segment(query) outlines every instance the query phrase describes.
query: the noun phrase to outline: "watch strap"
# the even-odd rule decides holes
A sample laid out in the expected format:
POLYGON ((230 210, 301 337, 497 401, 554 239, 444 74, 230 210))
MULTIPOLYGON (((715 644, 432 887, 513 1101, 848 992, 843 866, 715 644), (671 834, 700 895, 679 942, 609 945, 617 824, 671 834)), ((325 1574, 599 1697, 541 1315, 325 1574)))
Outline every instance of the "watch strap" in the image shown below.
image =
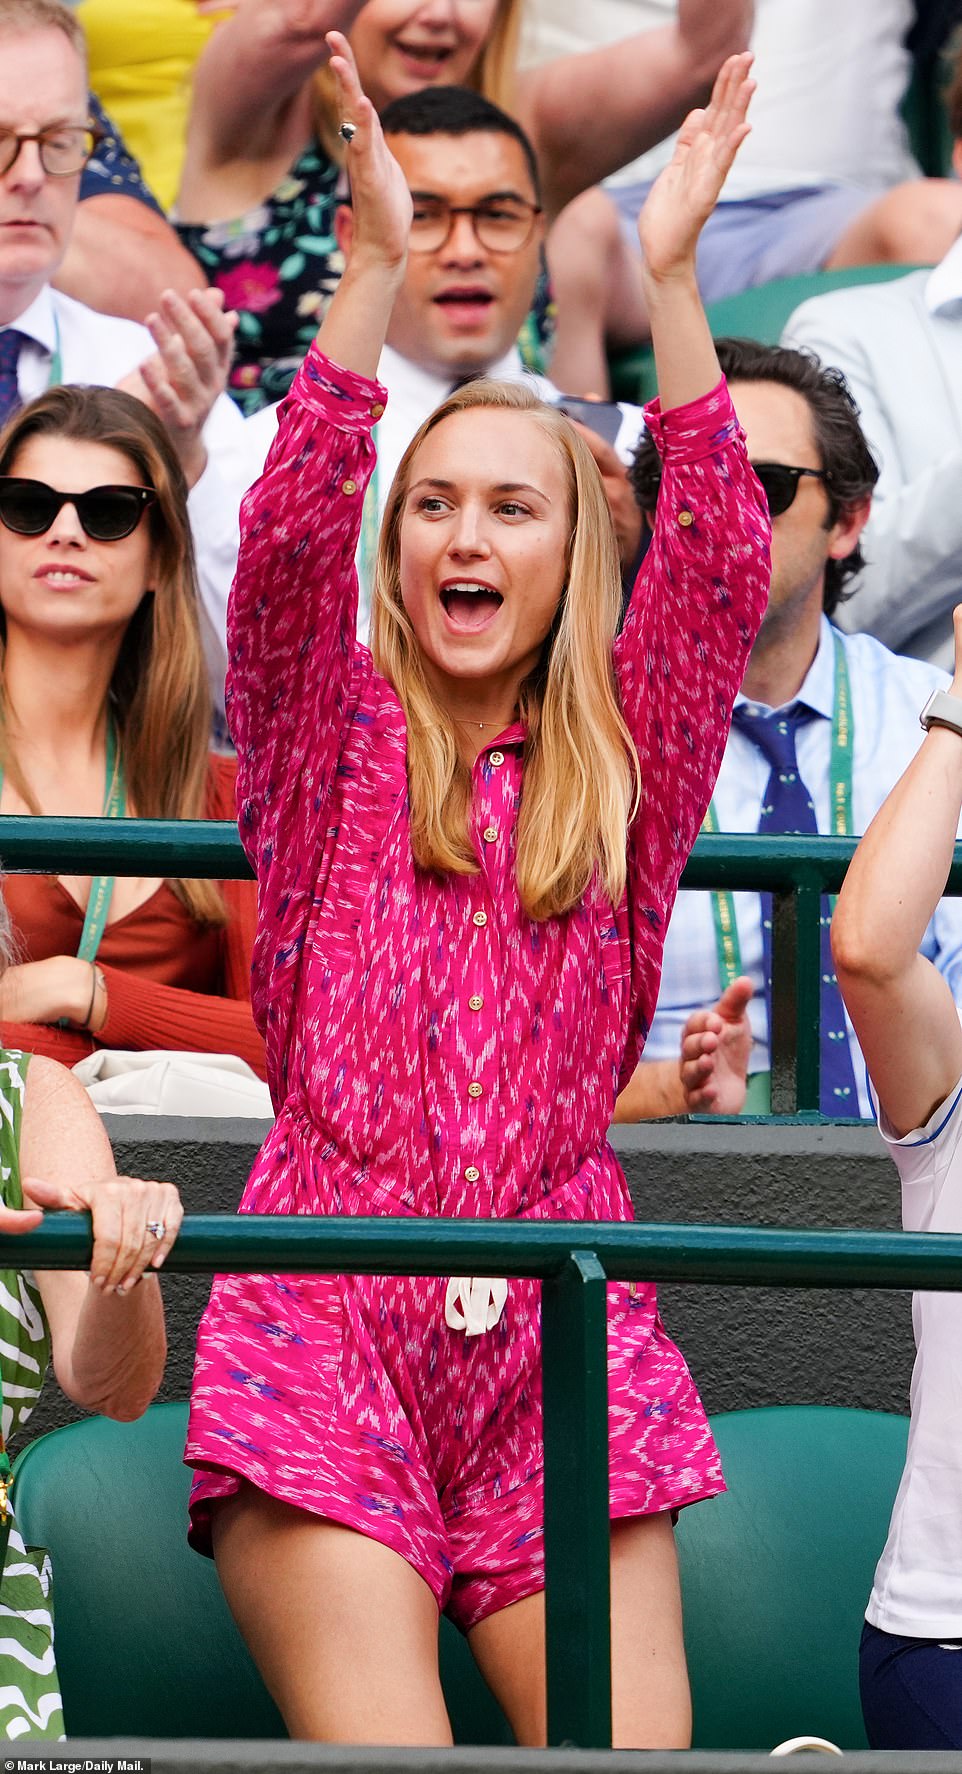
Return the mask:
POLYGON ((958 698, 943 690, 935 690, 927 701, 920 714, 920 724, 927 730, 933 725, 946 727, 962 736, 962 698, 958 698))

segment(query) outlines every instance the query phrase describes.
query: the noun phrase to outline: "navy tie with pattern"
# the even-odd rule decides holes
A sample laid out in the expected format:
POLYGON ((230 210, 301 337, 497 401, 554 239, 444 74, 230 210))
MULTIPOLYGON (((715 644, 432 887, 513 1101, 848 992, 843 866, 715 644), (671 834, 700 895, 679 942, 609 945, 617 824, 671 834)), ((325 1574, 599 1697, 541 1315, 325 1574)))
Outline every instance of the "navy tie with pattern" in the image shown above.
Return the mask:
MULTIPOLYGON (((774 835, 817 834, 817 822, 812 799, 801 777, 796 752, 797 728, 816 716, 814 711, 796 702, 787 709, 765 713, 748 702, 735 709, 732 724, 756 745, 771 766, 757 831, 774 835)), ((859 1116, 858 1095, 843 1007, 831 956, 830 933, 831 912, 827 895, 821 903, 820 957, 821 961, 820 1026, 820 1107, 823 1114, 836 1118, 859 1116)), ((771 894, 762 894, 764 964, 769 1000, 769 1027, 772 938, 771 925, 772 909, 771 894)))
POLYGON ((4 424, 22 405, 18 381, 18 365, 21 348, 26 336, 12 327, 0 331, 0 425, 4 424))

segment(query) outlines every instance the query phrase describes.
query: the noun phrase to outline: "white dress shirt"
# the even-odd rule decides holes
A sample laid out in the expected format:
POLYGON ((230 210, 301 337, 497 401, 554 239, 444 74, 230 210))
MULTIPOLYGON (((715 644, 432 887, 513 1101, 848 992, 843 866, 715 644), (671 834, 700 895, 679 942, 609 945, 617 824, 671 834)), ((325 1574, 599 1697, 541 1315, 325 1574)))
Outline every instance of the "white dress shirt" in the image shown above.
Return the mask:
POLYGON ((814 351, 824 363, 842 369, 860 410, 862 427, 882 470, 862 541, 867 561, 856 596, 839 613, 840 626, 870 632, 894 649, 953 668, 952 610, 962 595, 962 238, 932 272, 919 271, 886 283, 833 291, 801 305, 788 322, 782 342, 814 351))
MULTIPOLYGON (((946 675, 929 664, 895 656, 870 636, 842 636, 850 682, 853 733, 852 774, 853 835, 861 835, 925 737, 919 723, 919 712, 933 689, 949 687, 946 675)), ((722 990, 710 892, 690 891, 678 895, 666 939, 660 993, 644 1059, 678 1059, 682 1028, 692 1011, 712 1005, 722 990)), ((817 655, 796 697, 820 716, 798 727, 797 752, 801 776, 812 797, 819 832, 830 834, 830 763, 834 693, 834 647, 832 626, 823 617, 817 655)), ((756 833, 771 766, 750 739, 738 729, 731 730, 713 798, 721 832, 756 833)), ((755 1043, 749 1069, 753 1073, 770 1069, 759 895, 738 893, 733 895, 743 969, 756 985, 749 1011, 755 1043)), ((922 949, 945 976, 956 1000, 962 1004, 962 900, 944 899, 928 927, 922 949)), ((847 1024, 862 1117, 871 1115, 864 1066, 851 1024, 847 1024)))
MULTIPOLYGON (((147 329, 127 319, 106 316, 47 286, 10 325, 27 336, 18 362, 18 387, 25 404, 47 390, 58 351, 62 382, 112 387, 156 351, 147 329)), ((202 635, 215 707, 215 740, 224 738, 223 712, 226 659, 225 629, 227 598, 236 563, 238 540, 236 494, 227 493, 216 464, 220 455, 232 456, 245 422, 227 395, 219 397, 206 424, 203 438, 209 454, 208 468, 190 493, 188 505, 195 547, 202 614, 202 635)))

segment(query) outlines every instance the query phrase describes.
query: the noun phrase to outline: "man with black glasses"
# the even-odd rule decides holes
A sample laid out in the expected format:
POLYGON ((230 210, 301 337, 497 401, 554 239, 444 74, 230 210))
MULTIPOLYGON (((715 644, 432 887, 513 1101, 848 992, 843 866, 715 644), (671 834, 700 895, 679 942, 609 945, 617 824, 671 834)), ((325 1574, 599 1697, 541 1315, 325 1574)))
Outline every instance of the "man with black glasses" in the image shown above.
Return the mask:
MULTIPOLYGON (((862 562, 860 543, 878 473, 843 378, 806 353, 744 341, 722 341, 718 352, 773 518, 772 576, 768 611, 751 656, 705 829, 726 832, 861 834, 915 753, 923 736, 918 713, 933 690, 948 688, 948 675, 928 663, 895 656, 870 636, 843 634, 831 620, 862 562)), ((622 1118, 677 1113, 692 1108, 724 1113, 763 1112, 769 1107, 768 992, 771 967, 770 905, 757 894, 679 894, 667 936, 660 998, 642 1064, 621 1101, 622 1118), (689 1059, 679 1075, 678 1053, 684 1033, 689 1059)), ((871 1115, 862 1058, 839 996, 829 949, 830 904, 823 903, 821 1035, 821 1109, 843 1118, 871 1115)), ((962 1004, 962 903, 945 899, 932 917, 923 947, 962 1004)), ((631 473, 643 509, 652 513, 658 496, 659 464, 650 442, 643 442, 631 473)))

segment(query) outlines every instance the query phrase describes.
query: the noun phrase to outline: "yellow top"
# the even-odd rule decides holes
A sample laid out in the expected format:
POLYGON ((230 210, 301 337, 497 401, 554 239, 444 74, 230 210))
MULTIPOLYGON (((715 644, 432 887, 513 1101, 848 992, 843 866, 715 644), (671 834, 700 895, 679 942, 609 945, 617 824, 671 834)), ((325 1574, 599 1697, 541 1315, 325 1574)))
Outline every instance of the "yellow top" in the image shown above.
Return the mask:
POLYGON ((176 197, 183 159, 193 67, 216 22, 216 17, 199 15, 193 0, 82 0, 77 10, 89 42, 91 85, 133 155, 138 159, 146 182, 164 208, 168 210, 176 197))

